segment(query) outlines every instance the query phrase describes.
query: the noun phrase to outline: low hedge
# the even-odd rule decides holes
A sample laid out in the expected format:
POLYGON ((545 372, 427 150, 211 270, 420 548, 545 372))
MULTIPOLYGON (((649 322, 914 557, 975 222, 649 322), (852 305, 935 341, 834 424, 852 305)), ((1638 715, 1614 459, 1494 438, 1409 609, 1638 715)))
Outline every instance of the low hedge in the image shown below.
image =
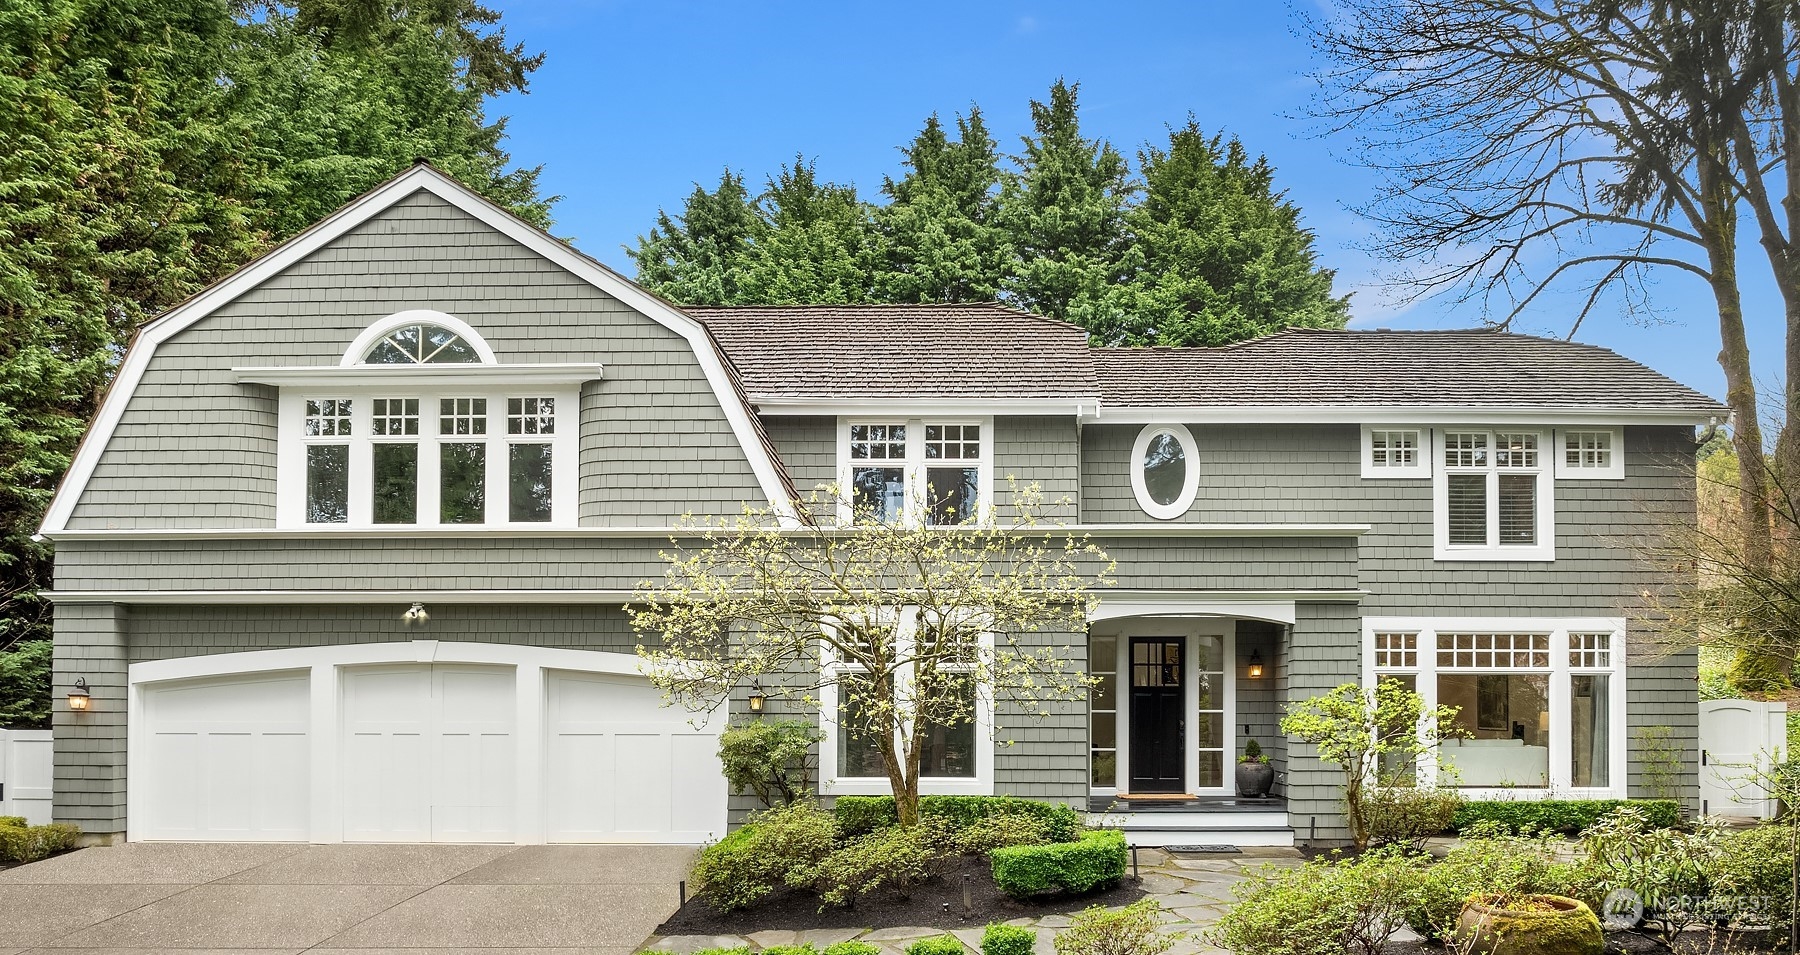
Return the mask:
POLYGON ((1034 955, 1036 949, 1037 933, 1035 929, 1001 923, 994 923, 986 926, 981 943, 981 955, 1034 955))
POLYGON ((1116 830, 1093 830, 1082 834, 1077 841, 996 849, 990 855, 994 881, 1001 890, 1017 899, 1052 893, 1082 894, 1119 882, 1125 874, 1128 852, 1124 834, 1116 830))
POLYGON ((0 862, 27 864, 76 847, 82 831, 74 825, 63 823, 52 823, 39 826, 0 826, 0 862))
MULTIPOLYGON (((1080 816, 1073 807, 1063 804, 1006 796, 923 796, 920 800, 920 816, 941 819, 954 831, 961 831, 982 820, 997 815, 1027 815, 1044 823, 1047 838, 1055 842, 1071 842, 1080 830, 1080 816)), ((866 833, 897 822, 893 796, 841 796, 836 799, 833 809, 841 832, 846 835, 866 833)))
POLYGON ((1650 824, 1658 828, 1675 828, 1680 822, 1679 804, 1673 800, 1638 800, 1599 799, 1595 800, 1537 800, 1467 801, 1456 809, 1451 825, 1458 833, 1481 823, 1493 823, 1512 833, 1543 832, 1578 834, 1605 816, 1624 806, 1633 806, 1644 812, 1650 824))
POLYGON ((905 955, 966 955, 966 951, 962 943, 954 935, 946 934, 920 939, 910 944, 905 950, 905 955))

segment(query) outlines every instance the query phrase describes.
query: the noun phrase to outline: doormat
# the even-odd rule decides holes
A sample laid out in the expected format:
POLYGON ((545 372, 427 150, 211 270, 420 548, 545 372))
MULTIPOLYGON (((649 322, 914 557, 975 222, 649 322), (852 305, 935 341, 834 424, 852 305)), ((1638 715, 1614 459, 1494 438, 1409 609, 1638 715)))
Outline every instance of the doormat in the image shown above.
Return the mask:
POLYGON ((1240 854, 1241 850, 1238 846, 1219 844, 1212 845, 1173 845, 1163 847, 1166 852, 1184 854, 1240 854))

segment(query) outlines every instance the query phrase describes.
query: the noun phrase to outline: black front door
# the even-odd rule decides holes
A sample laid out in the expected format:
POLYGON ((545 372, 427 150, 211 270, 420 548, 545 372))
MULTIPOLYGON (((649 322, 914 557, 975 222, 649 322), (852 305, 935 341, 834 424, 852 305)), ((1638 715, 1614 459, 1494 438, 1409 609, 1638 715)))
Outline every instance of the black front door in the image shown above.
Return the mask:
POLYGON ((1129 791, 1133 793, 1183 792, 1184 742, 1183 640, 1179 638, 1132 638, 1130 645, 1130 768, 1129 791))

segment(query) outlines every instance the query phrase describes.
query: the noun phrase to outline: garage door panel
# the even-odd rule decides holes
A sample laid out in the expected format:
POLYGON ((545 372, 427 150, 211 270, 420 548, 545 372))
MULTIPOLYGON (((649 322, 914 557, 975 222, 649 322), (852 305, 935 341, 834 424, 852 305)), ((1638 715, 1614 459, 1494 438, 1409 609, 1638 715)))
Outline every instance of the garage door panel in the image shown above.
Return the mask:
POLYGON ((128 771, 145 824, 138 830, 138 838, 209 841, 301 841, 309 836, 310 813, 309 680, 306 675, 289 673, 147 685, 141 689, 141 757, 128 771))

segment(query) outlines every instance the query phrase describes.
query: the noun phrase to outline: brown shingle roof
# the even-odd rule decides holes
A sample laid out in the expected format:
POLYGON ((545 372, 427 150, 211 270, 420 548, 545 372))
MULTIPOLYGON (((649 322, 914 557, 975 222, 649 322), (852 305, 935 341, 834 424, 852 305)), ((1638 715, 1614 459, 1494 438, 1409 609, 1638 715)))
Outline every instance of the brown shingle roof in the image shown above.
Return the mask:
POLYGON ((1097 391, 1085 329, 996 304, 928 305, 688 307, 683 310, 705 323, 741 375, 746 391, 755 399, 784 398, 1077 398, 1092 401, 1097 391))
POLYGON ((1688 411, 1723 415, 1727 410, 1717 401, 1610 350, 1593 345, 1490 330, 1291 330, 1221 348, 1094 348, 1093 358, 1104 407, 1265 407, 1348 406, 1430 408, 1489 408, 1688 411))

